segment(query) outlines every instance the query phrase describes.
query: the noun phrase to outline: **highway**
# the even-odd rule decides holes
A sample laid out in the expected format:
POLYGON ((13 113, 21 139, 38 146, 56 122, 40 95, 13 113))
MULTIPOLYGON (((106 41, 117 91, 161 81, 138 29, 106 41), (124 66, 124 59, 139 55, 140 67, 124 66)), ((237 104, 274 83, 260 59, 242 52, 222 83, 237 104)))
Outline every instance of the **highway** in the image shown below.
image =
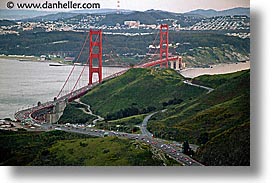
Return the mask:
MULTIPOLYGON (((179 147, 176 143, 167 141, 162 139, 154 138, 150 136, 151 132, 144 134, 130 134, 123 132, 110 131, 106 130, 98 129, 90 127, 83 125, 77 125, 73 124, 67 125, 60 125, 54 124, 56 125, 46 124, 41 124, 40 128, 43 130, 48 131, 55 130, 59 130, 67 132, 78 133, 92 136, 96 137, 115 136, 121 138, 127 138, 132 140, 136 140, 147 144, 151 146, 160 150, 166 154, 171 158, 175 160, 179 163, 184 166, 204 166, 181 152, 181 147, 179 147)), ((152 116, 152 114, 149 115, 152 116)))
POLYGON ((147 136, 148 138, 152 138, 153 136, 153 134, 148 131, 147 128, 147 124, 150 118, 154 115, 160 111, 158 111, 153 113, 152 113, 145 117, 141 125, 142 126, 139 126, 141 131, 143 135, 147 136))
POLYGON ((161 139, 157 138, 154 138, 152 133, 150 133, 147 129, 147 125, 150 118, 154 115, 160 112, 164 112, 168 109, 165 109, 160 111, 154 112, 146 116, 143 121, 140 127, 143 137, 146 137, 147 141, 146 142, 151 140, 151 145, 161 150, 180 163, 180 164, 185 165, 202 166, 202 164, 194 160, 188 156, 182 153, 182 144, 175 142, 172 143, 166 140, 161 139))

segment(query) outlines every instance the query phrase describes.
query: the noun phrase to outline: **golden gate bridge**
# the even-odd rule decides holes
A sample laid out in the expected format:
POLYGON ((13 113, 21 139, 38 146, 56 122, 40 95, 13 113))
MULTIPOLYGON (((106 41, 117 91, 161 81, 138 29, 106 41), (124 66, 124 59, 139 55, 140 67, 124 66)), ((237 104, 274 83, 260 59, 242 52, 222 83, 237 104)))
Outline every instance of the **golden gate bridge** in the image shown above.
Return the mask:
MULTIPOLYGON (((103 38, 102 34, 102 30, 90 30, 82 46, 79 54, 76 60, 78 60, 80 57, 88 40, 89 40, 89 55, 86 61, 86 66, 87 64, 89 69, 88 74, 88 83, 84 86, 77 89, 78 83, 79 85, 81 79, 84 74, 85 66, 82 69, 72 88, 68 90, 64 88, 69 86, 70 79, 72 76, 75 69, 76 65, 73 66, 61 89, 53 101, 48 102, 41 104, 40 103, 36 106, 23 110, 19 111, 15 113, 15 119, 18 121, 31 120, 36 122, 40 122, 51 121, 51 119, 46 121, 45 115, 51 113, 51 112, 60 108, 61 104, 64 103, 70 102, 84 95, 94 87, 102 82, 121 75, 125 73, 128 69, 133 68, 144 68, 156 66, 164 67, 168 68, 170 62, 170 68, 178 70, 183 68, 182 57, 178 56, 169 55, 169 26, 166 24, 161 24, 159 34, 156 35, 154 42, 155 42, 158 35, 160 36, 159 47, 159 53, 158 58, 153 57, 148 62, 144 59, 138 64, 131 67, 128 67, 107 77, 103 78, 103 66, 102 62, 103 50, 103 46, 102 42, 103 38), (94 74, 97 74, 98 79, 94 83, 93 80, 94 74)), ((153 55, 156 56, 157 48, 153 55)), ((148 55, 149 55, 150 50, 149 48, 148 55)))

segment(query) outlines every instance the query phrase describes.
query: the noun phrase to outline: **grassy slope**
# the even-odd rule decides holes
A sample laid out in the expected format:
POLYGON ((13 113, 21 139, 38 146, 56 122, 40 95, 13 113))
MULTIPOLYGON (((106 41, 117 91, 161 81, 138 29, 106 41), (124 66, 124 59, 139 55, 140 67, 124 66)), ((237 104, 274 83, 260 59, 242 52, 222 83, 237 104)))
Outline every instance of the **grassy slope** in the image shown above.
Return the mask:
MULTIPOLYGON (((249 124, 250 116, 250 71, 244 71, 227 75, 213 76, 205 76, 194 79, 200 82, 200 84, 207 84, 212 87, 217 88, 209 94, 202 96, 195 100, 190 102, 181 104, 174 108, 169 110, 165 113, 161 113, 156 115, 155 119, 148 124, 149 129, 158 136, 170 139, 175 139, 179 141, 190 140, 188 142, 197 143, 200 136, 205 133, 208 133, 210 142, 212 139, 214 142, 219 139, 217 138, 219 135, 224 134, 223 138, 229 140, 228 133, 225 132, 237 126, 247 123, 249 124)), ((222 148, 224 143, 219 145, 216 150, 216 153, 228 153, 228 148, 222 148)), ((244 146, 244 148, 249 148, 249 144, 245 143, 242 141, 237 141, 235 145, 239 147, 244 146)), ((227 160, 221 156, 219 160, 219 164, 226 164, 227 160)), ((232 156, 237 157, 241 151, 235 151, 231 149, 232 156)), ((209 150, 206 145, 203 152, 211 151, 209 150)), ((237 160, 231 163, 233 164, 238 164, 238 159, 234 159, 237 160)), ((249 158, 244 161, 249 162, 249 158)), ((245 138, 249 139, 249 135, 245 138)), ((202 157, 198 158, 202 160, 202 157)))
POLYGON ((150 150, 149 146, 138 144, 137 142, 124 139, 120 139, 116 137, 107 137, 103 138, 80 140, 76 140, 60 141, 53 145, 47 152, 42 155, 40 155, 38 159, 34 161, 33 165, 53 165, 55 166, 62 165, 75 166, 73 165, 88 166, 128 166, 130 165, 135 166, 158 165, 162 165, 162 161, 152 158, 153 154, 150 150))
POLYGON ((82 101, 92 106, 92 108, 96 113, 105 117, 108 113, 115 112, 133 105, 141 110, 150 106, 158 109, 162 108, 162 103, 170 100, 176 98, 180 99, 187 100, 192 97, 202 94, 205 90, 187 85, 182 82, 182 77, 173 70, 140 69, 130 69, 127 73, 121 76, 106 82, 92 90, 92 91, 80 99, 82 101))
POLYGON ((221 85, 233 79, 240 77, 241 75, 245 75, 245 74, 250 71, 240 71, 238 72, 226 74, 215 75, 209 76, 211 75, 204 75, 197 77, 192 80, 192 83, 199 84, 213 88, 216 88, 221 85))

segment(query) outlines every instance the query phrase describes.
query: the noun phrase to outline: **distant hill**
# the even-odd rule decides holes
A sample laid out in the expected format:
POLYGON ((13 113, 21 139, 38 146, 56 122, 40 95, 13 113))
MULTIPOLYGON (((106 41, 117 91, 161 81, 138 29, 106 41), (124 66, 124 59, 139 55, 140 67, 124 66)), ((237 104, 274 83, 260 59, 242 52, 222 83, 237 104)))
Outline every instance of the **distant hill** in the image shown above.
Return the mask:
MULTIPOLYGON (((86 14, 112 14, 117 13, 118 10, 116 9, 97 9, 95 10, 75 10, 69 11, 69 13, 86 14)), ((128 14, 134 11, 130 10, 124 9, 121 9, 120 8, 119 13, 124 14, 128 14)))
POLYGON ((0 20, 6 19, 11 20, 18 20, 31 18, 39 16, 44 16, 49 14, 53 14, 57 12, 51 11, 44 11, 28 10, 14 10, 0 9, 0 20))
POLYGON ((55 21, 57 20, 71 18, 76 16, 79 14, 73 13, 64 12, 60 12, 58 13, 50 14, 39 16, 34 17, 25 19, 22 19, 22 21, 37 21, 35 22, 40 21, 55 21))
POLYGON ((0 20, 0 26, 5 26, 14 25, 17 23, 15 21, 7 20, 0 20))
POLYGON ((106 15, 106 18, 101 21, 100 24, 103 25, 116 25, 116 23, 122 24, 125 22, 123 21, 132 20, 140 21, 141 24, 151 24, 166 23, 171 24, 171 21, 162 21, 165 19, 169 19, 176 20, 183 26, 193 24, 201 20, 202 16, 198 15, 188 15, 170 12, 158 10, 148 10, 143 12, 141 11, 136 11, 130 12, 126 14, 110 14, 106 15))
MULTIPOLYGON (((54 21, 63 19, 67 19, 79 16, 80 15, 86 15, 90 14, 97 15, 111 15, 109 14, 115 15, 117 14, 117 10, 115 9, 100 9, 96 10, 75 10, 67 12, 59 12, 51 14, 43 15, 30 18, 24 19, 22 20, 27 21, 54 21)), ((133 12, 134 11, 128 10, 121 10, 121 14, 118 15, 124 16, 123 15, 127 16, 127 14, 129 14, 133 12)))
POLYGON ((23 19, 30 20, 53 20, 71 17, 78 14, 98 14, 111 15, 107 18, 115 18, 113 19, 121 23, 128 15, 134 20, 138 20, 140 15, 141 20, 145 22, 146 18, 148 18, 147 22, 151 20, 151 23, 155 23, 157 19, 172 18, 181 21, 185 17, 201 18, 206 17, 218 16, 237 15, 243 15, 250 16, 250 8, 244 8, 238 7, 240 8, 235 8, 219 11, 211 9, 206 10, 202 9, 199 9, 184 13, 177 13, 159 10, 152 9, 145 11, 135 11, 124 9, 120 10, 120 14, 117 14, 117 9, 108 9, 86 10, 75 10, 67 12, 47 11, 25 10, 12 10, 0 9, 0 19, 19 20, 23 19), (121 18, 120 22, 117 20, 117 16, 121 18), (54 16, 57 15, 57 17, 54 16))
POLYGON ((185 13, 186 14, 200 15, 203 16, 207 17, 222 16, 228 16, 239 15, 243 15, 250 16, 250 8, 245 8, 237 7, 239 8, 235 8, 224 10, 219 11, 212 9, 204 10, 206 9, 199 9, 195 10, 185 13))

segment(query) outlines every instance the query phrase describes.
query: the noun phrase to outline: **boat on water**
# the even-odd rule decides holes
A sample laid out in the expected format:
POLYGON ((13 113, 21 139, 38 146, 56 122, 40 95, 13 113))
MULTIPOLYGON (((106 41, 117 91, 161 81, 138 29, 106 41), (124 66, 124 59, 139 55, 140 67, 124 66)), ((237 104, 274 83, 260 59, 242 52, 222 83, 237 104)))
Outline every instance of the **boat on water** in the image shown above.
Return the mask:
POLYGON ((50 63, 49 66, 66 66, 66 64, 56 63, 50 63))

